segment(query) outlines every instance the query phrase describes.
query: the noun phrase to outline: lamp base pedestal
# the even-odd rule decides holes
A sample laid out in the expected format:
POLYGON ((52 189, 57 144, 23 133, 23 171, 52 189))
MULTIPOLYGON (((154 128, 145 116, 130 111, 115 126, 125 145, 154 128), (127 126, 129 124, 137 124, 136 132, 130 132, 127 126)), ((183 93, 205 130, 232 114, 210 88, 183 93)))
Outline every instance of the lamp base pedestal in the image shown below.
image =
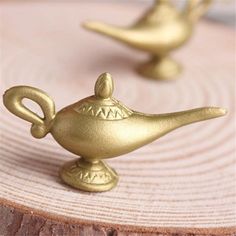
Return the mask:
POLYGON ((175 61, 169 57, 168 56, 164 57, 160 57, 154 56, 149 61, 143 64, 139 65, 139 67, 137 69, 138 73, 145 77, 152 79, 159 80, 171 80, 176 79, 178 75, 182 72, 182 67, 175 61))
POLYGON ((116 186, 119 178, 116 172, 106 164, 102 161, 90 162, 84 159, 85 158, 81 158, 66 163, 63 165, 59 173, 62 180, 67 184, 73 187, 84 191, 95 192, 100 192, 107 191, 111 189, 116 186))

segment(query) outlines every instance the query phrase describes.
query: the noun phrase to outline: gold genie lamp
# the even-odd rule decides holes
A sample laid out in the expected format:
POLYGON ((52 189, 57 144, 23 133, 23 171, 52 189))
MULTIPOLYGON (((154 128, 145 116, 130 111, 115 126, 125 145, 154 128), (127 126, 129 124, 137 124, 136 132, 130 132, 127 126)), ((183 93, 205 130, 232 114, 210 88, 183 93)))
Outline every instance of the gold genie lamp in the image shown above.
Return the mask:
POLYGON ((66 107, 56 113, 53 100, 44 92, 36 88, 25 86, 19 86, 13 87, 6 91, 3 97, 4 104, 8 110, 17 116, 31 123, 31 134, 36 138, 43 138, 47 133, 51 133, 55 140, 63 147, 69 151, 81 157, 67 163, 60 169, 60 176, 64 182, 76 188, 87 191, 106 191, 112 188, 117 184, 118 178, 117 173, 104 162, 101 160, 122 155, 130 152, 152 142, 171 131, 179 127, 196 122, 222 116, 226 114, 226 110, 221 108, 208 107, 173 113, 154 115, 146 114, 134 111, 130 109, 114 98, 112 97, 113 89, 113 81, 110 74, 104 72, 97 80, 95 87, 95 94, 66 107), (21 101, 26 98, 37 103, 41 108, 45 118, 40 117, 27 108, 21 101))
POLYGON ((147 52, 151 54, 151 59, 137 68, 138 72, 146 77, 163 80, 175 79, 182 69, 180 65, 169 57, 170 52, 182 46, 190 37, 192 35, 194 26, 197 21, 207 10, 213 0, 187 0, 187 4, 184 10, 181 12, 174 7, 170 0, 156 0, 152 8, 145 13, 135 24, 129 27, 118 27, 98 22, 86 22, 82 25, 88 29, 115 39, 129 46, 147 52))

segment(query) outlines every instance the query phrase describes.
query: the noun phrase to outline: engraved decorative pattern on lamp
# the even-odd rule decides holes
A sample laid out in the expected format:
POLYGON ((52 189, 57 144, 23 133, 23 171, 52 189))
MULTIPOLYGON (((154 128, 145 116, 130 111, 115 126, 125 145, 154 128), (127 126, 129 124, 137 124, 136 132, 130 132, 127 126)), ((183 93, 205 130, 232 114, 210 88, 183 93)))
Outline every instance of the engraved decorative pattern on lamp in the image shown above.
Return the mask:
POLYGON ((109 120, 119 120, 124 119, 128 117, 132 114, 132 110, 131 110, 121 103, 114 98, 112 98, 112 94, 114 89, 114 86, 113 81, 110 75, 111 74, 106 73, 106 76, 102 75, 97 81, 95 85, 95 96, 92 96, 83 100, 77 105, 74 108, 75 111, 81 114, 91 116, 102 119, 109 120))
POLYGON ((72 187, 87 191, 106 191, 116 186, 118 180, 118 176, 115 170, 108 166, 103 160, 128 153, 156 140, 166 134, 177 128, 193 123, 222 116, 226 114, 226 110, 222 108, 212 107, 199 108, 180 112, 161 114, 146 114, 134 111, 130 109, 112 97, 113 87, 113 81, 110 74, 104 73, 98 79, 95 86, 95 94, 64 108, 56 113, 53 100, 44 92, 36 88, 25 86, 19 86, 13 87, 6 91, 3 98, 4 104, 9 111, 32 124, 31 129, 31 134, 36 138, 43 138, 47 133, 51 133, 54 139, 63 147, 69 151, 80 157, 63 165, 59 173, 62 180, 72 187), (44 114, 44 119, 27 108, 21 101, 25 98, 29 99, 39 104, 44 114), (114 117, 108 113, 112 110, 114 117))
POLYGON ((80 181, 84 183, 91 184, 106 184, 113 180, 109 172, 103 169, 98 169, 100 170, 93 171, 90 169, 83 168, 83 164, 82 166, 80 162, 73 162, 73 164, 67 169, 66 169, 64 174, 67 175, 68 175, 69 178, 73 178, 77 181, 80 181))
POLYGON ((114 99, 112 99, 108 102, 110 103, 109 105, 107 100, 106 103, 107 104, 98 104, 92 102, 94 102, 93 100, 82 103, 79 107, 75 107, 74 110, 79 113, 84 115, 93 116, 97 118, 108 120, 117 120, 124 119, 128 117, 132 114, 132 111, 114 99))

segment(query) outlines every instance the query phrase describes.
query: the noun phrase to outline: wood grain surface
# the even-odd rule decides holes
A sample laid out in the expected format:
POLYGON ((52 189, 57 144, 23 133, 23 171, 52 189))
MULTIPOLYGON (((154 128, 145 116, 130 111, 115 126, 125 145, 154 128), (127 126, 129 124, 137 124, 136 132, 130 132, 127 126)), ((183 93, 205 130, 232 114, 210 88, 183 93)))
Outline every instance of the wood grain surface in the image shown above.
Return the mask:
MULTIPOLYGON (((159 140, 132 153, 108 161, 111 166, 115 168, 120 175, 120 182, 114 190, 103 193, 87 193, 76 190, 62 184, 58 176, 58 170, 64 162, 76 157, 63 149, 49 135, 43 139, 37 140, 30 136, 30 124, 10 114, 1 103, 0 142, 0 235, 21 235, 26 232, 30 235, 135 235, 141 234, 166 235, 233 235, 236 233, 235 138, 235 31, 220 24, 201 21, 196 28, 195 34, 191 41, 173 56, 184 65, 185 70, 178 80, 168 83, 146 80, 136 74, 134 68, 146 58, 145 54, 130 49, 110 40, 86 31, 79 26, 81 22, 88 19, 96 19, 120 25, 126 25, 133 21, 146 7, 145 3, 133 4, 88 2, 84 1, 72 2, 2 2, 0 27, 1 53, 0 61, 1 71, 1 94, 9 87, 17 85, 35 86, 47 92, 55 101, 57 110, 80 99, 93 94, 93 86, 98 75, 106 71, 111 73, 115 81, 115 97, 133 109, 149 113, 163 113, 210 105, 226 107, 230 113, 225 117, 185 127, 167 135, 159 140)), ((35 104, 28 104, 37 110, 35 104)))

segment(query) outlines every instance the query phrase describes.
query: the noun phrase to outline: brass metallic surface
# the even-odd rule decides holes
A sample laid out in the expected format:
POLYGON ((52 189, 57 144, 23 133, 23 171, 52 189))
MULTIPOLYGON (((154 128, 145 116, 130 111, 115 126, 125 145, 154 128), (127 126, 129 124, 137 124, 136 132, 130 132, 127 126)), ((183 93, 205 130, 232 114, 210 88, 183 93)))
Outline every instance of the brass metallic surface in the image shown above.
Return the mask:
POLYGON ((76 188, 87 191, 106 191, 114 187, 118 181, 118 176, 115 171, 101 160, 111 158, 128 153, 147 144, 152 142, 171 131, 182 126, 196 122, 222 116, 226 114, 226 110, 221 108, 207 107, 180 112, 156 115, 146 114, 134 111, 130 109, 112 97, 113 89, 113 81, 110 74, 104 73, 98 79, 95 85, 95 95, 83 99, 55 113, 54 102, 47 94, 42 91, 32 87, 24 86, 19 86, 13 87, 6 91, 3 98, 4 104, 10 112, 23 119, 32 123, 31 132, 35 138, 43 138, 47 133, 51 133, 55 140, 63 147, 69 151, 81 157, 81 158, 65 164, 60 171, 60 175, 64 182, 76 188), (44 114, 44 118, 42 118, 28 109, 21 101, 25 98, 29 99, 39 104, 44 114))
POLYGON ((198 19, 205 13, 213 0, 188 0, 185 9, 181 12, 174 7, 170 0, 156 0, 152 8, 145 13, 134 25, 125 28, 113 26, 98 22, 86 22, 82 25, 88 29, 110 37, 126 44, 134 48, 150 53, 151 56, 149 61, 141 65, 137 68, 138 72, 149 78, 164 80, 175 79, 182 69, 180 65, 169 57, 170 52, 180 47, 187 42, 193 32, 193 28, 198 19))

